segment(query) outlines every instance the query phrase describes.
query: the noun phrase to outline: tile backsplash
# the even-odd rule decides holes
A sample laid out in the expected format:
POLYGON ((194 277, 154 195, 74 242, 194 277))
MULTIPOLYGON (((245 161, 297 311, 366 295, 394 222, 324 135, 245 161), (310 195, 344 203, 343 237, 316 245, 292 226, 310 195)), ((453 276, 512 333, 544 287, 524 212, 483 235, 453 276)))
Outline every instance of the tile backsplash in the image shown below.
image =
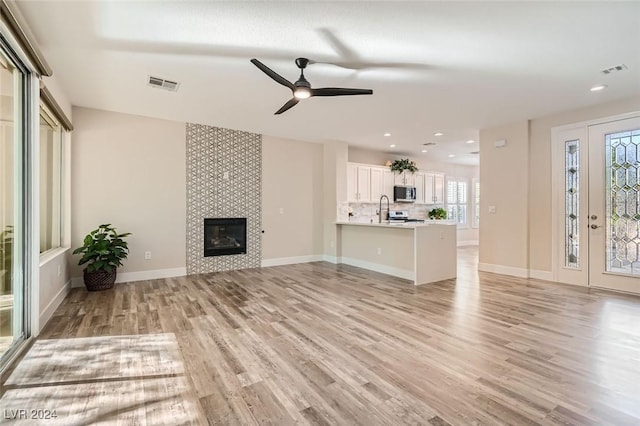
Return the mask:
MULTIPOLYGON (((338 221, 347 222, 347 221, 359 223, 369 223, 378 222, 379 218, 377 213, 379 208, 379 203, 345 203, 340 204, 338 208, 338 221), (349 217, 349 210, 350 208, 353 216, 349 217)), ((441 205, 426 205, 407 203, 390 203, 389 210, 399 210, 408 211, 409 218, 416 219, 428 219, 428 212, 437 207, 444 207, 441 205)), ((383 220, 387 220, 386 213, 386 203, 383 203, 383 220)))

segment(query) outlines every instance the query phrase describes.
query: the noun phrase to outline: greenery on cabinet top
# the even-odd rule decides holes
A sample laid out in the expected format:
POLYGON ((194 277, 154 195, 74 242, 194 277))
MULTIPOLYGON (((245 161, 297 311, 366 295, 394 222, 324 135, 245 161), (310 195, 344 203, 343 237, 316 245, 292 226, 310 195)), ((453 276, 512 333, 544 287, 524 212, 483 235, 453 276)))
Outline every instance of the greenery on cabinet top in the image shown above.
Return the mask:
MULTIPOLYGON (((366 167, 374 169, 378 169, 387 171, 391 171, 389 165, 384 165, 372 164, 353 162, 348 162, 348 166, 361 167, 366 167)), ((416 171, 411 173, 426 173, 440 175, 444 176, 446 173, 439 171, 431 170, 417 169, 416 167, 416 171)))

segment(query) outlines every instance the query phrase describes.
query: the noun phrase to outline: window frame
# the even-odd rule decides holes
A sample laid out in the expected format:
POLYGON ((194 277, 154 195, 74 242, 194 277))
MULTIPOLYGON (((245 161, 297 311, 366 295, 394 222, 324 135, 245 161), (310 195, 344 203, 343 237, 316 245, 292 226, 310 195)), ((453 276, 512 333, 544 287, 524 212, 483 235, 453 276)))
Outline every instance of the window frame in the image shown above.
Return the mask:
POLYGON ((472 205, 473 209, 472 214, 472 225, 471 223, 472 228, 479 228, 480 223, 479 219, 481 211, 480 206, 480 193, 481 195, 480 186, 480 179, 476 177, 472 179, 472 205), (476 216, 476 210, 478 214, 476 216))
MULTIPOLYGON (((456 206, 456 212, 460 212, 460 206, 465 206, 465 211, 464 224, 459 221, 460 216, 457 213, 455 218, 457 229, 467 229, 470 227, 469 220, 469 179, 464 177, 447 176, 446 183, 446 198, 445 208, 448 214, 450 206, 456 206), (449 195, 449 183, 455 183, 456 187, 455 202, 451 203, 449 195), (465 202, 461 203, 458 196, 459 186, 462 183, 465 187, 465 202)), ((448 217, 451 221, 453 219, 448 217)))
MULTIPOLYGON (((46 258, 52 253, 64 247, 64 217, 65 187, 64 183, 65 157, 66 126, 61 123, 58 117, 45 101, 44 103, 41 98, 39 118, 43 118, 55 130, 59 133, 58 138, 58 151, 55 155, 57 160, 53 165, 57 162, 58 171, 56 177, 57 183, 57 187, 53 192, 54 196, 57 190, 57 222, 58 229, 57 242, 51 244, 51 247, 44 251, 40 251, 40 259, 46 258)), ((39 230, 40 228, 40 237, 38 243, 40 246, 42 235, 42 217, 40 217, 39 230)), ((39 158, 38 165, 39 173, 42 169, 41 158, 39 158)), ((43 188, 40 184, 38 196, 41 202, 41 192, 43 188)), ((38 144, 42 143, 42 135, 40 134, 38 144)), ((41 125, 38 119, 39 126, 41 125)))

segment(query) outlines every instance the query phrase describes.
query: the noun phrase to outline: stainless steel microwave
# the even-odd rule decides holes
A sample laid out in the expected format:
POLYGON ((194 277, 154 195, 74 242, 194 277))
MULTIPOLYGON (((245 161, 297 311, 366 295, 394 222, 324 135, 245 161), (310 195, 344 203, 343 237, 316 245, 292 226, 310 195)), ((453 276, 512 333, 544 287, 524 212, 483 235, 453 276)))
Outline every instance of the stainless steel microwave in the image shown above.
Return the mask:
POLYGON ((403 186, 395 185, 394 188, 394 202, 412 203, 416 201, 416 188, 412 186, 403 186))

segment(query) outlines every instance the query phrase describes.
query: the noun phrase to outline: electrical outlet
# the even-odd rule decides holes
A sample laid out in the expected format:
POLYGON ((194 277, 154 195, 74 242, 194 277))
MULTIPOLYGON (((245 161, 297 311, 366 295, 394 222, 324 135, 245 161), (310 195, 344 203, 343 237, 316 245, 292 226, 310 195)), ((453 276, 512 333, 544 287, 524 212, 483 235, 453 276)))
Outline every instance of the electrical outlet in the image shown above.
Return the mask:
POLYGON ((382 248, 377 248, 377 253, 378 255, 382 255, 382 248))
POLYGON ((330 247, 333 248, 334 248, 335 242, 334 241, 330 241, 330 247))
POLYGON ((496 212, 496 206, 489 206, 488 208, 488 212, 492 214, 495 214, 496 212))
POLYGON ((280 215, 284 214, 284 208, 280 207, 282 208, 279 208, 279 214, 282 214, 280 215))
POLYGON ((144 256, 145 260, 150 260, 151 258, 151 251, 145 251, 144 256))

